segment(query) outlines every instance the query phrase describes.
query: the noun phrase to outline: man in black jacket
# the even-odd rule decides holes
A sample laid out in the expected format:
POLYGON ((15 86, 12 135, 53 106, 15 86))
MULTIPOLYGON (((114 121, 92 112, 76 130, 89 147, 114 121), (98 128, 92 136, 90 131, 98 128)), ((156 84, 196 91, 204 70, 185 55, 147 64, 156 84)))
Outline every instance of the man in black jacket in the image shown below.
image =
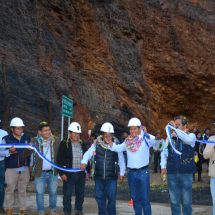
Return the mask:
MULTIPOLYGON (((81 127, 79 123, 75 122, 72 122, 69 127, 68 129, 69 133, 69 138, 62 141, 60 144, 57 157, 57 161, 58 165, 65 168, 69 168, 80 169, 82 156, 83 156, 83 150, 82 145, 80 142, 81 127)), ((80 170, 76 172, 73 172, 59 171, 60 176, 63 182, 63 206, 64 214, 67 215, 71 215, 72 210, 71 201, 73 188, 75 188, 75 197, 76 195, 75 204, 75 208, 76 212, 75 215, 83 215, 82 209, 83 209, 84 196, 85 184, 85 172, 80 170)))
POLYGON ((123 153, 117 153, 109 150, 109 144, 116 141, 113 136, 114 129, 111 123, 108 122, 103 124, 100 130, 103 134, 97 138, 96 143, 91 146, 90 148, 84 155, 81 168, 83 171, 86 167, 88 162, 94 154, 95 170, 94 176, 95 182, 95 197, 98 205, 99 215, 116 215, 116 194, 117 190, 118 168, 118 163, 120 167, 120 180, 122 180, 125 172, 125 165, 123 153))

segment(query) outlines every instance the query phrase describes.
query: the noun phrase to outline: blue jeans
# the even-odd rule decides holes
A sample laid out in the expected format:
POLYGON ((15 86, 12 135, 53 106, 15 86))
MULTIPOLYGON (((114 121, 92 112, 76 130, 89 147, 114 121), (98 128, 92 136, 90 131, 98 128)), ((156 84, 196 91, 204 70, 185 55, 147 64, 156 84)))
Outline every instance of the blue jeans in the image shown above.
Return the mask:
POLYGON ((215 177, 211 177, 210 182, 210 186, 212 198, 213 208, 213 215, 215 215, 215 177))
POLYGON ((74 187, 75 189, 75 210, 78 211, 82 211, 83 207, 84 200, 85 184, 85 172, 76 172, 72 173, 68 173, 67 176, 67 181, 65 182, 63 182, 63 209, 65 213, 71 213, 72 209, 71 201, 72 199, 72 194, 74 187))
POLYGON ((183 215, 192 215, 192 188, 193 174, 183 174, 178 173, 174 174, 168 174, 167 176, 169 193, 170 197, 171 207, 172 215, 180 215, 181 213, 181 206, 182 204, 183 215))
POLYGON ((4 197, 5 189, 5 161, 3 160, 4 161, 0 161, 0 208, 3 208, 4 197))
POLYGON ((98 210, 99 210, 98 214, 101 215, 116 215, 116 200, 117 184, 117 180, 115 179, 111 180, 101 179, 95 179, 95 198, 97 202, 98 206, 98 210), (109 202, 106 202, 107 201, 109 202))
POLYGON ((36 197, 37 209, 39 212, 43 212, 45 211, 44 204, 44 196, 46 184, 47 184, 48 188, 49 196, 49 207, 51 211, 56 211, 57 209, 57 205, 56 207, 57 201, 57 194, 58 180, 58 176, 54 176, 52 172, 42 172, 41 176, 39 177, 35 177, 35 181, 34 181, 36 192, 36 197))
POLYGON ((143 215, 141 214, 147 215, 151 215, 151 206, 149 197, 150 189, 150 180, 148 168, 144 168, 146 169, 136 170, 129 170, 128 175, 128 183, 129 185, 131 198, 132 198, 134 203, 133 207, 135 212, 135 215, 143 215))

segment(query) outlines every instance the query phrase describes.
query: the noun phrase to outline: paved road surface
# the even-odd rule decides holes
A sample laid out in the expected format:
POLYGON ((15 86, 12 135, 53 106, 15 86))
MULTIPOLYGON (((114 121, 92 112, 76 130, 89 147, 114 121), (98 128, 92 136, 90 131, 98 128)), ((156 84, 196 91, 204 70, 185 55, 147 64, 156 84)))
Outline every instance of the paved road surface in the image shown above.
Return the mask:
MULTIPOLYGON (((97 213, 97 205, 94 199, 92 198, 85 198, 84 210, 84 214, 87 215, 96 215, 97 213)), ((165 204, 153 204, 152 202, 152 215, 171 215, 169 206, 165 204)), ((117 201, 117 215, 132 215, 134 214, 133 209, 132 207, 128 206, 127 202, 123 201, 117 201)), ((28 193, 28 201, 29 215, 37 215, 36 210, 36 205, 35 194, 33 193, 28 193)), ((211 215, 211 207, 207 206, 194 206, 194 211, 193 215, 211 215)), ((57 203, 59 210, 60 214, 63 215, 62 208, 62 195, 58 195, 58 203, 57 203)), ((45 195, 45 206, 48 207, 48 195, 45 195)), ((18 205, 16 203, 15 207, 15 211, 19 210, 18 209, 18 205)), ((48 213, 48 208, 47 211, 48 213)))

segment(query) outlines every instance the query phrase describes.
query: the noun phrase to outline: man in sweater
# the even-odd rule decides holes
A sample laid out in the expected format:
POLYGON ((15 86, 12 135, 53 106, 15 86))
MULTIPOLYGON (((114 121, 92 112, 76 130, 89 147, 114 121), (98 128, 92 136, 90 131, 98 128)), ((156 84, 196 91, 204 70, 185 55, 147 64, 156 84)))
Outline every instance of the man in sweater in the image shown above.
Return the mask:
POLYGON ((171 140, 174 145, 176 150, 180 151, 182 154, 180 155, 176 153, 168 142, 166 144, 161 154, 161 174, 163 175, 167 174, 168 189, 169 191, 171 206, 172 215, 181 215, 181 204, 182 206, 182 210, 184 215, 192 215, 192 188, 193 174, 195 171, 194 154, 194 150, 196 138, 194 133, 188 133, 188 122, 186 117, 182 116, 176 116, 173 121, 169 123, 172 127, 172 135, 171 140))
MULTIPOLYGON (((212 212, 213 210, 213 215, 215 215, 215 145, 213 144, 207 144, 205 149, 203 153, 205 159, 209 159, 209 171, 210 181, 210 185, 212 200, 213 207, 212 212)), ((215 142, 215 135, 209 137, 208 141, 212 141, 215 142)))
POLYGON ((88 162, 94 155, 95 169, 94 177, 95 183, 95 197, 98 205, 99 215, 116 215, 116 193, 117 189, 118 169, 118 163, 120 168, 120 180, 122 180, 125 172, 125 164, 124 160, 123 153, 119 153, 113 152, 107 148, 112 142, 116 142, 113 135, 114 133, 114 129, 111 123, 108 122, 103 124, 100 130, 103 134, 97 138, 96 141, 84 155, 83 158, 81 167, 83 171, 86 167, 88 162))
MULTIPOLYGON (((34 181, 36 193, 36 200, 38 215, 45 215, 44 200, 44 196, 46 185, 48 186, 49 198, 49 206, 51 215, 57 215, 57 197, 58 177, 58 173, 57 169, 53 168, 51 164, 41 159, 36 152, 32 153, 33 157, 32 175, 35 179, 34 181)), ((59 139, 52 135, 50 125, 46 122, 41 122, 38 127, 38 135, 31 139, 31 143, 38 149, 40 153, 53 163, 56 163, 57 154, 59 145, 59 139)), ((26 149, 25 154, 26 155, 30 154, 32 151, 26 149)))

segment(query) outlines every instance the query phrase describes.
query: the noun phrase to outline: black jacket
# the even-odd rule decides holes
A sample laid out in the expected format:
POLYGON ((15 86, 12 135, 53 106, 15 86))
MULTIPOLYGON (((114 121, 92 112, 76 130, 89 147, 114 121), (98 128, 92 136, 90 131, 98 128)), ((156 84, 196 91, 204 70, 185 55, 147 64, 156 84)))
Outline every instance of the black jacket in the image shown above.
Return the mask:
MULTIPOLYGON (((57 164, 62 167, 65 168, 72 168, 73 164, 73 160, 72 145, 71 141, 68 137, 68 139, 63 139, 65 140, 61 141, 58 151, 57 158, 57 164)), ((68 175, 70 173, 65 171, 60 170, 58 171, 60 176, 66 174, 64 175, 68 175)), ((85 150, 82 143, 81 145, 82 147, 82 154, 83 152, 84 154, 85 150)))
POLYGON ((117 179, 118 177, 118 154, 108 149, 104 149, 104 148, 97 144, 96 146, 95 159, 95 170, 94 177, 100 179, 117 179))

